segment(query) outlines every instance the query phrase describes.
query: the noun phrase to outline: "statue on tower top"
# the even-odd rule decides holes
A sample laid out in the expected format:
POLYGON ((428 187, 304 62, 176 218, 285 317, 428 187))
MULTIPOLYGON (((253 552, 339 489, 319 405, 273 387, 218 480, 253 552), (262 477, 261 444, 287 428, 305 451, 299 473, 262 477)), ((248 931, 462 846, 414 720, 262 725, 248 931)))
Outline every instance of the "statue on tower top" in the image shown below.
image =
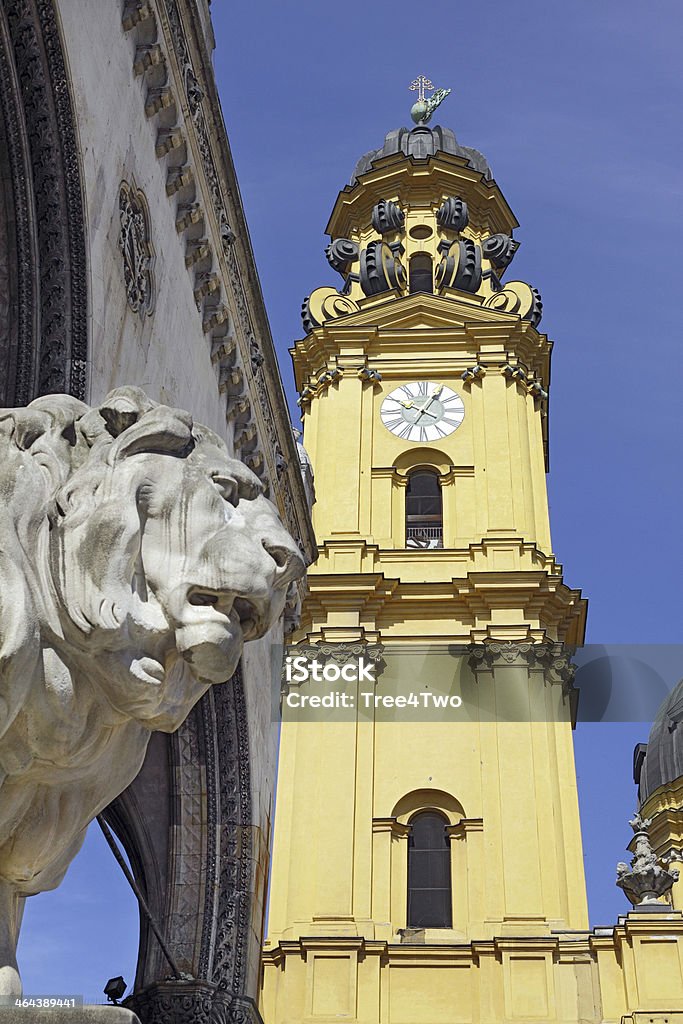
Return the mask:
POLYGON ((431 81, 423 75, 419 75, 409 86, 410 90, 418 92, 418 98, 411 108, 411 117, 416 125, 426 125, 434 112, 444 99, 449 95, 452 90, 440 88, 436 90, 431 81), (433 96, 425 97, 425 90, 433 91, 433 96))

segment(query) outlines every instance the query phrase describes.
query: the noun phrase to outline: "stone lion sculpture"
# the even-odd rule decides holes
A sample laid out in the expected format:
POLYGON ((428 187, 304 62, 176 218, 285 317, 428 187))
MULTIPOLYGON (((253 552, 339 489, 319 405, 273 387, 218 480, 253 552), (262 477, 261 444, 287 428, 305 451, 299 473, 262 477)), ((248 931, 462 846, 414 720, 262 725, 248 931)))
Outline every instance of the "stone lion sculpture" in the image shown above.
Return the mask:
POLYGON ((209 686, 229 680, 237 665, 245 641, 263 636, 283 612, 288 585, 305 571, 302 558, 252 472, 229 456, 223 440, 182 411, 154 403, 138 388, 119 388, 94 409, 66 395, 45 396, 20 409, 0 410, 0 773, 0 993, 20 993, 16 946, 24 897, 57 886, 82 843, 88 823, 130 783, 140 769, 152 730, 174 731, 209 686))

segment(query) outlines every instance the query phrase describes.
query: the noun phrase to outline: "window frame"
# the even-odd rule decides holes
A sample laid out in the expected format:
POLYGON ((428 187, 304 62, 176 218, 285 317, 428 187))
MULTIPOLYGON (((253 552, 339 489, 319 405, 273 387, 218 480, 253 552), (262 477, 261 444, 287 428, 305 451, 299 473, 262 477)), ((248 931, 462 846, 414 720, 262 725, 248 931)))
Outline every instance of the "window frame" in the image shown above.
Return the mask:
POLYGON ((408 823, 409 829, 407 852, 407 885, 406 924, 409 929, 453 929, 453 896, 452 860, 448 830, 450 823, 448 817, 442 812, 433 808, 423 808, 413 813, 408 823), (441 854, 443 862, 441 868, 447 878, 447 885, 437 886, 417 886, 411 883, 411 866, 416 865, 415 854, 430 854, 441 854), (443 825, 443 845, 415 848, 415 822, 422 818, 436 819, 443 825), (418 919, 430 916, 424 908, 422 914, 415 915, 414 905, 416 893, 440 893, 442 902, 441 913, 436 924, 436 916, 430 922, 418 919))

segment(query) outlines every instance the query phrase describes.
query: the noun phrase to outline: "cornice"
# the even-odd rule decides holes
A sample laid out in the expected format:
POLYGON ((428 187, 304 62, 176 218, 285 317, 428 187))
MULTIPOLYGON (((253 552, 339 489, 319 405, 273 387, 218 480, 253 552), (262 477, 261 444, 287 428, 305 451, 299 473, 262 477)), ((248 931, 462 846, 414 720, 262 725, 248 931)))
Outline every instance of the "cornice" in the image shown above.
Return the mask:
POLYGON ((542 954, 555 961, 574 962, 596 961, 599 952, 614 951, 617 946, 616 932, 621 928, 620 940, 626 935, 662 934, 662 927, 668 932, 672 925, 657 918, 662 926, 648 929, 646 920, 641 928, 637 923, 612 929, 609 935, 598 936, 591 932, 534 936, 500 936, 484 940, 474 940, 468 943, 430 944, 399 943, 364 939, 360 936, 330 936, 302 937, 297 940, 281 940, 276 944, 266 946, 263 952, 263 962, 270 966, 281 967, 289 955, 303 960, 308 952, 356 951, 359 955, 381 957, 388 965, 414 963, 423 966, 432 963, 477 967, 482 958, 523 957, 535 958, 542 954))
POLYGON ((295 343, 291 351, 298 390, 311 385, 314 389, 320 374, 340 369, 357 371, 366 365, 387 379, 404 377, 419 363, 422 372, 442 372, 447 368, 461 376, 473 364, 502 368, 507 364, 521 364, 528 380, 539 379, 547 392, 550 375, 551 339, 514 314, 483 310, 475 318, 469 315, 475 308, 462 301, 431 295, 408 295, 374 307, 372 320, 365 310, 326 323, 295 343))
POLYGON ((372 830, 374 834, 385 833, 389 833, 393 838, 400 839, 404 839, 408 837, 411 831, 410 825, 401 823, 394 817, 372 819, 372 830))
MULTIPOLYGON (((474 642, 519 640, 522 626, 530 639, 543 641, 546 633, 555 640, 577 645, 583 642, 587 604, 580 591, 564 585, 560 566, 529 545, 547 567, 509 571, 481 571, 474 568, 457 577, 415 581, 386 577, 383 572, 339 574, 313 571, 309 576, 310 595, 307 601, 306 623, 328 619, 332 612, 343 610, 358 612, 362 620, 372 619, 374 630, 385 629, 385 641, 390 639, 392 621, 404 625, 413 620, 421 626, 426 618, 438 615, 472 623, 462 634, 462 639, 474 642), (509 629, 498 627, 491 621, 493 610, 518 610, 524 621, 509 629), (476 621, 490 623, 485 626, 475 626, 476 621)), ((442 549, 427 554, 420 553, 421 562, 448 562, 449 551, 442 549)), ((402 635, 401 642, 409 642, 409 638, 402 635)), ((456 639, 453 635, 441 639, 456 639)))
POLYGON ((403 206, 440 204, 443 198, 451 194, 465 194, 470 208, 472 223, 481 231, 488 230, 509 232, 520 226, 496 182, 471 168, 465 158, 440 151, 437 155, 418 160, 401 154, 392 154, 375 160, 371 169, 359 176, 353 185, 348 185, 338 194, 325 232, 332 237, 344 236, 352 230, 354 224, 367 222, 373 205, 379 197, 396 197, 403 206))
POLYGON ((672 938, 683 937, 683 914, 679 911, 675 911, 667 904, 661 904, 661 913, 645 913, 639 914, 635 910, 620 918, 618 923, 613 930, 613 940, 615 948, 619 949, 624 944, 635 938, 639 939, 659 936, 672 938))
POLYGON ((455 825, 447 825, 445 831, 449 839, 460 839, 465 838, 470 833, 479 832, 483 832, 484 826, 483 818, 461 818, 455 825))

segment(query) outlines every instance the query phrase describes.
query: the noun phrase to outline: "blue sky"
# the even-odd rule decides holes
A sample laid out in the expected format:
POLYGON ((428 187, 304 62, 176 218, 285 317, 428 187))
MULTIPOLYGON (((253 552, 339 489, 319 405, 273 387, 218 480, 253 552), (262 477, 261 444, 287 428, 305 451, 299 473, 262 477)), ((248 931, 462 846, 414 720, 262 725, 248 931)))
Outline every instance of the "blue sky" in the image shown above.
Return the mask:
MULTIPOLYGON (((380 144, 387 130, 409 123, 410 81, 420 72, 453 91, 434 120, 454 129, 460 141, 483 151, 521 226, 515 235, 522 243, 510 275, 539 287, 544 301, 543 328, 554 340, 551 404, 551 470, 549 481, 554 548, 571 586, 581 587, 589 599, 588 640, 596 644, 681 643, 682 512, 680 268, 683 203, 680 44, 683 16, 680 0, 571 0, 489 0, 486 4, 434 1, 425 6, 399 0, 360 5, 320 2, 231 4, 214 0, 215 64, 230 139, 271 324, 290 397, 293 385, 287 349, 300 334, 299 303, 314 287, 337 282, 324 257, 324 228, 338 190, 347 182, 357 157, 380 144)), ((78 991, 93 999, 111 974, 134 975, 137 909, 100 837, 93 830, 60 891, 29 900, 22 942, 23 973, 30 991, 78 991)), ((608 924, 628 908, 614 881, 615 862, 623 858, 635 796, 631 775, 632 745, 648 737, 645 723, 580 725, 575 734, 591 924, 608 924)))

